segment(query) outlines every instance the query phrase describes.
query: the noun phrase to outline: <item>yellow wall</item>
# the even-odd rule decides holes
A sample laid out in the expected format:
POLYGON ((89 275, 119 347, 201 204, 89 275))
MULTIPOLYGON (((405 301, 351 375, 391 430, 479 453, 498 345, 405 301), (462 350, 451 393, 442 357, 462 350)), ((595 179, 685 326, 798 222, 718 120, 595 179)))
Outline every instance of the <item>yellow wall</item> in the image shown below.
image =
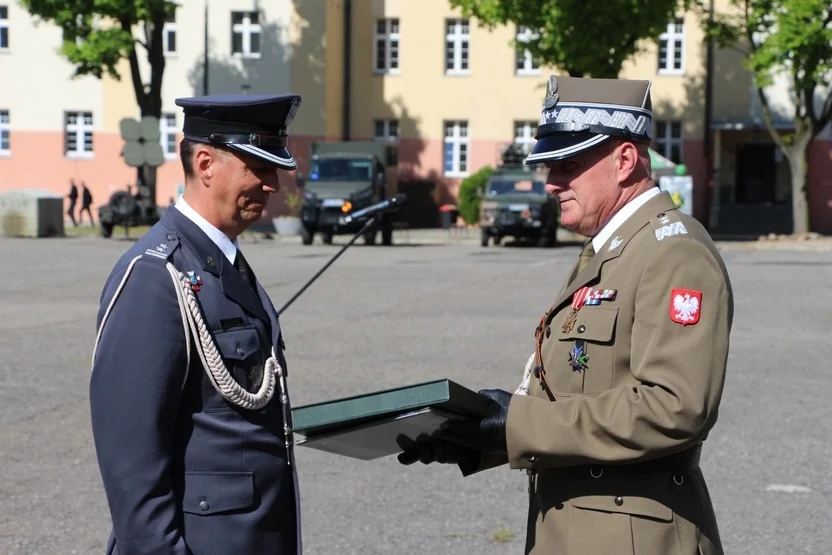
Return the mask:
POLYGON ((450 9, 446 2, 404 2, 399 0, 354 0, 352 136, 364 138, 371 137, 373 118, 399 118, 401 138, 439 139, 443 137, 443 119, 465 119, 469 121, 469 132, 473 138, 484 140, 512 140, 514 120, 538 120, 544 94, 545 71, 536 76, 516 76, 514 71, 515 53, 509 42, 515 37, 513 25, 489 32, 471 20, 470 33, 470 74, 463 76, 445 76, 445 17, 459 17, 458 11, 450 9), (377 18, 400 17, 400 34, 399 75, 373 75, 374 32, 377 18))

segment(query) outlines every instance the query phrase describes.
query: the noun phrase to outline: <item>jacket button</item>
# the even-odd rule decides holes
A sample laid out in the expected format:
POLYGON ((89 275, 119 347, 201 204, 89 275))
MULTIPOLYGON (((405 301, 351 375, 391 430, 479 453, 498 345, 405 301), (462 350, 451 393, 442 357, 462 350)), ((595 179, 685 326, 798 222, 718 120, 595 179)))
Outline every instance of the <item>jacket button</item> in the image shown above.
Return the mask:
POLYGON ((529 455, 527 458, 529 462, 533 463, 538 462, 538 458, 537 457, 533 455, 529 455))
POLYGON ((237 347, 236 351, 238 355, 241 355, 241 357, 244 353, 243 349, 239 347, 237 347))
POLYGON ((577 329, 578 333, 585 333, 583 332, 587 329, 586 328, 584 325, 580 325, 577 329))
POLYGON ((207 511, 210 507, 210 506, 206 501, 202 501, 199 505, 200 510, 205 511, 207 511))
POLYGON ((545 333, 546 337, 549 338, 551 334, 551 330, 550 326, 546 326, 545 333))
POLYGON ((176 238, 174 234, 172 233, 168 233, 166 236, 166 237, 168 241, 172 241, 176 238))
POLYGON ((618 506, 624 505, 623 504, 623 499, 621 496, 617 496, 616 498, 615 496, 614 503, 618 506))

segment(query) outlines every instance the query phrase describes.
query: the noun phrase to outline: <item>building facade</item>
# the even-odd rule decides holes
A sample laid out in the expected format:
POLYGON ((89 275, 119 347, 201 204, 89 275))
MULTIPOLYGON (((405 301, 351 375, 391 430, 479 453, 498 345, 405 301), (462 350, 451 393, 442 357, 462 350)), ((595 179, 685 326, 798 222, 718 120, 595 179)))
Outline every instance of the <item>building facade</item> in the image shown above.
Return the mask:
MULTIPOLYGON (((300 93, 304 102, 290 129, 290 147, 305 173, 312 140, 370 140, 398 142, 401 181, 431 197, 435 205, 455 201, 460 182, 484 166, 497 164, 501 150, 511 142, 532 148, 547 76, 558 69, 541 66, 521 45, 532 36, 529 30, 507 25, 489 31, 442 1, 417 3, 404 0, 184 0, 164 29, 166 60, 160 129, 167 160, 158 173, 157 203, 164 204, 182 188, 181 168, 176 153, 183 118, 174 98, 207 93, 300 93)), ((752 77, 734 50, 714 48, 712 65, 708 66, 706 42, 698 16, 690 11, 670 21, 658 41, 645 41, 642 52, 623 66, 620 77, 652 80, 655 151, 674 162, 684 164, 693 179, 693 215, 716 231, 751 232, 791 228, 789 166, 767 134, 752 77), (710 114, 706 84, 711 79, 710 114)), ((120 157, 119 119, 139 116, 126 62, 121 66, 122 79, 70 78, 73 68, 55 53, 61 42, 61 30, 47 24, 36 25, 15 0, 0 0, 0 189, 33 188, 67 194, 70 179, 86 183, 93 193, 95 207, 136 178, 120 157)), ((811 146, 809 189, 813 228, 832 232, 832 145, 828 129, 811 146)), ((780 80, 766 90, 780 129, 789 130, 791 109, 787 83, 780 80)), ((284 211, 281 194, 270 203, 268 217, 284 211)), ((731 9, 729 0, 716 0, 716 11, 731 9)))

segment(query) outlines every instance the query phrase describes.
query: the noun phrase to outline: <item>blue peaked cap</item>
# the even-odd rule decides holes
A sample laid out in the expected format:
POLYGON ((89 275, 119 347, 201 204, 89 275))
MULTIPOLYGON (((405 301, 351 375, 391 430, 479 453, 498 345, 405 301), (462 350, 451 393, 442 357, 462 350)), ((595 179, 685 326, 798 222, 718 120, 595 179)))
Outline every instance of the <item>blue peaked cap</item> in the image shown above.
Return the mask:
POLYGON ((269 95, 215 94, 211 95, 175 99, 175 104, 184 110, 184 120, 183 131, 185 138, 197 142, 227 147, 272 164, 282 169, 293 170, 297 167, 295 160, 287 148, 288 128, 295 116, 301 103, 301 96, 296 94, 269 95))

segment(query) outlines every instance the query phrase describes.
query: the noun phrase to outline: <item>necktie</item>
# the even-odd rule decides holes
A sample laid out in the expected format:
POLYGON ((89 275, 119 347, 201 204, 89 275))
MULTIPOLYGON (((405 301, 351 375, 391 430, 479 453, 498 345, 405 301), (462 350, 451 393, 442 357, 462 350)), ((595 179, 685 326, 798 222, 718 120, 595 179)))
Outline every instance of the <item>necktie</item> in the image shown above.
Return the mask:
POLYGON ((244 280, 251 287, 253 291, 257 292, 255 277, 248 263, 240 250, 237 250, 234 265, 244 280))
POLYGON ((581 253, 578 265, 578 272, 582 271, 589 262, 595 253, 591 239, 587 243, 581 253))

